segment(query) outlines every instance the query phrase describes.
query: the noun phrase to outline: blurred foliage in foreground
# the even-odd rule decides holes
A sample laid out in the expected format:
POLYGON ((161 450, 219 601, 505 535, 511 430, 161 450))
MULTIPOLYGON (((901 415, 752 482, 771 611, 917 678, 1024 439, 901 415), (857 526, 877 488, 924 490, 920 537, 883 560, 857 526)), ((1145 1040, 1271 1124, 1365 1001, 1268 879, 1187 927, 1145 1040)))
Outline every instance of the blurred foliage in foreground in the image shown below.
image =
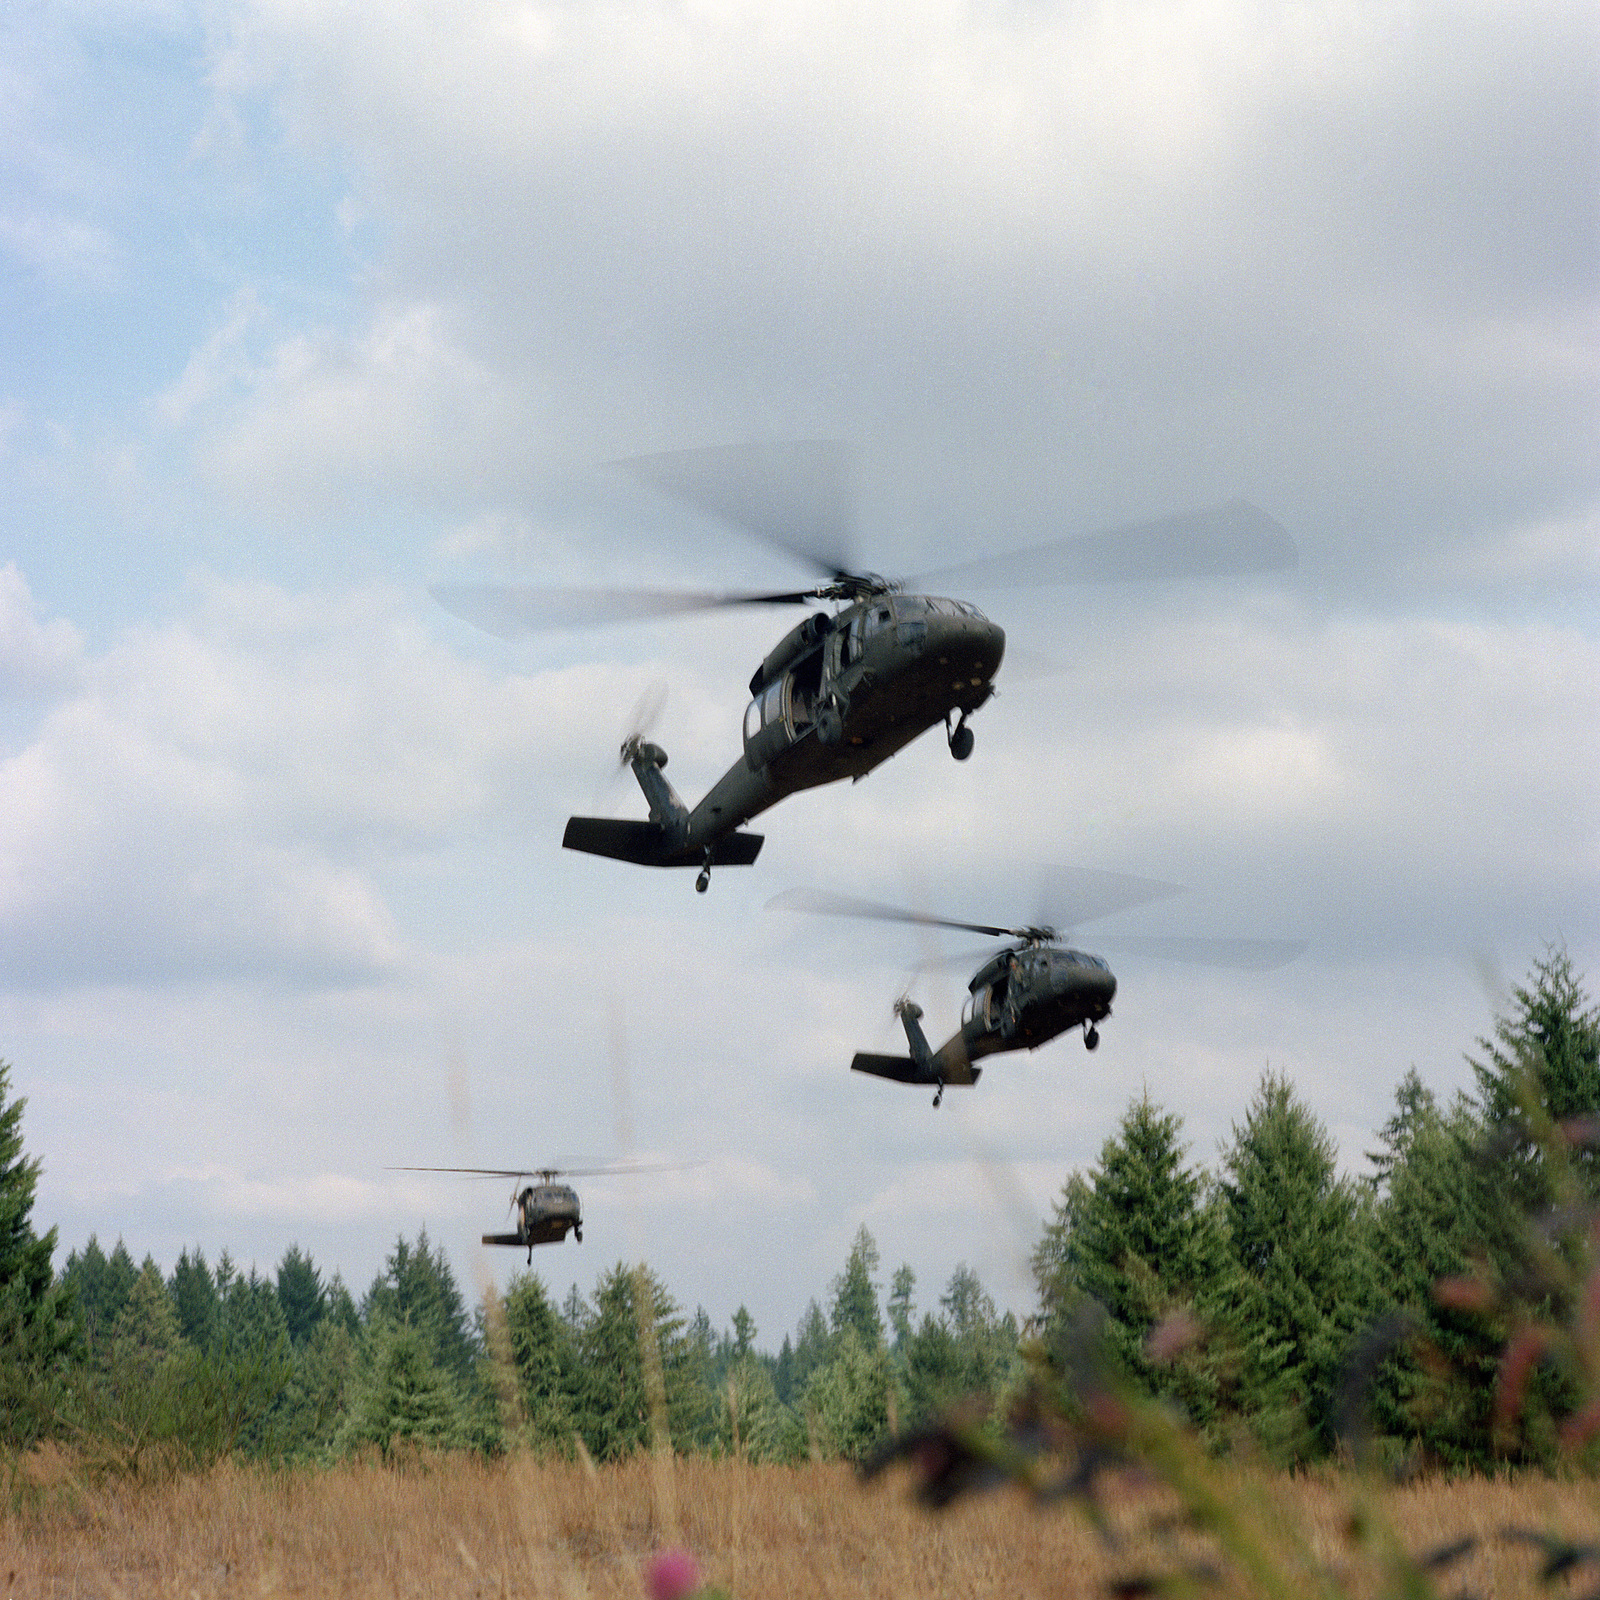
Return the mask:
POLYGON ((1298 1464, 1352 1453, 1387 1470, 1521 1466, 1591 1470, 1600 1433, 1600 1278, 1595 1269, 1600 1173, 1600 1021, 1562 949, 1548 951, 1471 1057, 1477 1091, 1442 1107, 1413 1070, 1401 1082, 1367 1181, 1340 1177, 1332 1139, 1282 1076, 1265 1076, 1211 1171, 1188 1163, 1180 1120, 1144 1096, 1132 1104, 1091 1170, 1070 1177, 1034 1252, 1038 1310, 1022 1328, 963 1266, 926 1311, 909 1265, 884 1278, 873 1237, 860 1229, 839 1274, 771 1354, 742 1307, 724 1331, 679 1306, 648 1267, 618 1264, 558 1306, 533 1272, 473 1310, 426 1234, 397 1240, 383 1272, 360 1298, 292 1246, 271 1277, 186 1250, 170 1272, 92 1238, 51 1275, 53 1232, 36 1237, 30 1221, 37 1164, 22 1158, 21 1111, 0 1068, 0 1425, 13 1448, 52 1433, 107 1469, 140 1472, 198 1467, 224 1456, 277 1461, 451 1449, 619 1459, 652 1446, 778 1462, 837 1457, 866 1461, 890 1438, 953 1438, 976 1475, 1028 1470, 1071 1437, 1079 1474, 1082 1442, 1187 1472, 1220 1455, 1298 1464))

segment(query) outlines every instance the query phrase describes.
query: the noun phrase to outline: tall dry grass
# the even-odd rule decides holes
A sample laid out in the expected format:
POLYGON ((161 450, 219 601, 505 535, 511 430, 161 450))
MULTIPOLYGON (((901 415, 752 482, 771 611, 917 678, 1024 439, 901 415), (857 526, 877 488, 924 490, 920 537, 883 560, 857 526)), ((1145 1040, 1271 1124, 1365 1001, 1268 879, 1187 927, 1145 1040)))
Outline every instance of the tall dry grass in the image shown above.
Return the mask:
MULTIPOLYGON (((1106 1543, 1070 1505, 1041 1510, 1012 1489, 967 1499, 937 1516, 914 1506, 898 1473, 864 1488, 844 1466, 756 1467, 732 1461, 636 1459, 610 1468, 437 1456, 396 1468, 367 1463, 281 1472, 227 1463, 206 1474, 142 1483, 124 1478, 85 1482, 65 1455, 32 1457, 14 1480, 11 1507, 0 1519, 0 1593, 75 1597, 236 1595, 637 1597, 646 1558, 665 1545, 684 1544, 698 1556, 708 1581, 745 1600, 777 1597, 1065 1596, 1106 1594, 1108 1584, 1169 1565, 1168 1535, 1149 1531, 1171 1505, 1162 1492, 1124 1476, 1105 1497, 1118 1543, 1106 1543)), ((1439 1546, 1470 1533, 1488 1541, 1450 1571, 1440 1591, 1509 1598, 1579 1592, 1537 1585, 1538 1553, 1492 1537, 1513 1523, 1591 1540, 1600 1526, 1600 1494, 1593 1482, 1433 1481, 1386 1490, 1386 1508, 1412 1549, 1439 1546)), ((1239 1469, 1230 1490, 1293 1522, 1317 1561, 1345 1574, 1351 1593, 1373 1594, 1347 1529, 1355 1483, 1337 1475, 1290 1478, 1239 1469)), ((1250 1594, 1234 1577, 1207 1593, 1250 1594)))

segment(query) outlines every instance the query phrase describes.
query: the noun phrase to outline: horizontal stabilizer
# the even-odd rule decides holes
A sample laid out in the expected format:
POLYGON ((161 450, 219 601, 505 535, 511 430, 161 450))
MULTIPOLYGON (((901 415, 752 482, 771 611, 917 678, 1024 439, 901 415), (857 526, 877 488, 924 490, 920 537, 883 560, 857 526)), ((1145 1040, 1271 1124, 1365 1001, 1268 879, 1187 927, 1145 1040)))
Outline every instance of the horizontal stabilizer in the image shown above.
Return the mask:
MULTIPOLYGON (((908 1056, 895 1056, 858 1052, 850 1063, 852 1070, 911 1085, 933 1085, 939 1082, 932 1071, 919 1065, 908 1056)), ((946 1079, 947 1084, 956 1086, 975 1083, 981 1074, 981 1068, 969 1068, 970 1076, 946 1079)))
MULTIPOLYGON (((663 828, 657 823, 572 816, 567 823, 563 838, 564 848, 644 865, 667 867, 702 867, 706 861, 704 849, 668 848, 663 828)), ((754 862, 764 842, 764 836, 735 831, 718 840, 711 848, 711 866, 749 865, 754 862)))

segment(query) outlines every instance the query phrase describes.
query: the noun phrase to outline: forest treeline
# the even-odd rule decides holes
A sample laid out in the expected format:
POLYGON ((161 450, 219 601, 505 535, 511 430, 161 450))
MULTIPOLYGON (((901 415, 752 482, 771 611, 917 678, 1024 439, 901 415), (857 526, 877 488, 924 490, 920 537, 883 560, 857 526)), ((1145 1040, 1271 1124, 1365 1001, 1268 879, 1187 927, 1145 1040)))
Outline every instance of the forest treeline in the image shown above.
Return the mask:
POLYGON ((649 1267, 619 1264, 557 1305, 536 1272, 516 1274, 505 1293, 469 1307, 440 1248, 399 1237, 380 1274, 360 1297, 292 1246, 270 1276, 185 1250, 170 1273, 92 1238, 53 1272, 54 1230, 36 1236, 30 1219, 38 1164, 22 1153, 21 1111, 0 1068, 0 1420, 13 1446, 52 1434, 113 1463, 203 1464, 227 1453, 282 1461, 421 1447, 542 1451, 612 1460, 667 1437, 675 1449, 789 1462, 816 1455, 861 1459, 888 1434, 918 1427, 960 1402, 1001 1418, 1027 1386, 1032 1363, 1098 1361, 1175 1408, 1219 1452, 1245 1443, 1280 1460, 1313 1460, 1338 1449, 1357 1420, 1392 1458, 1457 1467, 1550 1460, 1600 1427, 1580 1340, 1528 1333, 1600 1321, 1600 1306, 1573 1305, 1549 1266, 1587 1247, 1573 1235, 1600 1199, 1600 1015, 1559 947, 1540 960, 1471 1057, 1475 1089, 1442 1104, 1412 1069, 1402 1079, 1364 1180, 1340 1175, 1334 1142, 1284 1076, 1266 1073, 1210 1168, 1191 1161, 1180 1120, 1146 1093, 1131 1103, 1091 1169, 1069 1177, 1032 1256, 1038 1301, 1021 1327, 963 1266, 925 1307, 909 1265, 884 1278, 875 1241, 862 1227, 834 1281, 772 1352, 742 1306, 725 1330, 680 1306, 649 1267), (1517 1407, 1504 1405, 1508 1346, 1517 1351, 1517 1407))

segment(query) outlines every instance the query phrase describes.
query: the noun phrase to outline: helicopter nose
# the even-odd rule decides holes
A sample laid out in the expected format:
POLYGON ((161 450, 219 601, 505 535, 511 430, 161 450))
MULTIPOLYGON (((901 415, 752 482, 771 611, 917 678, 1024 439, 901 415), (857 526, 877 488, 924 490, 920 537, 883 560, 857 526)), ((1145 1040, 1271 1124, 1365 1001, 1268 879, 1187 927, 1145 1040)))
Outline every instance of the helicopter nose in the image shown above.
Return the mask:
POLYGON ((957 687, 976 687, 988 682, 998 669, 1004 654, 1005 638, 1004 630, 986 618, 968 614, 957 617, 939 616, 931 619, 925 655, 940 667, 950 669, 957 687))
POLYGON ((1079 957, 1069 965, 1057 965, 1054 975, 1057 992, 1091 1008, 1109 1007, 1117 988, 1115 977, 1103 963, 1094 963, 1079 957))

